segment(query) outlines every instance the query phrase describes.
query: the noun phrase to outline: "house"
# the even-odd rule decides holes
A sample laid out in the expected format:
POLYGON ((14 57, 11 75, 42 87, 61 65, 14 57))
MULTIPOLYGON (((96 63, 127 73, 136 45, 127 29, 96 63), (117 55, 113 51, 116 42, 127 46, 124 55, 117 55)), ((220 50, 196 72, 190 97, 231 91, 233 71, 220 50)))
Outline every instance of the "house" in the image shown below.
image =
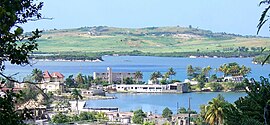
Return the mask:
POLYGON ((156 125, 163 125, 170 122, 168 120, 167 118, 164 118, 160 115, 155 114, 151 114, 149 115, 145 118, 144 117, 144 122, 152 122, 156 125))
POLYGON ((109 119, 109 121, 114 123, 115 124, 130 124, 132 120, 133 114, 133 112, 107 112, 106 114, 109 119))
POLYGON ((238 83, 243 81, 244 79, 244 77, 242 76, 226 76, 228 77, 224 77, 223 80, 225 82, 237 82, 238 83))
MULTIPOLYGON (((106 81, 111 84, 115 82, 118 82, 123 83, 123 80, 126 78, 130 78, 135 79, 135 72, 112 72, 112 68, 108 67, 107 70, 107 72, 93 72, 93 79, 98 79, 98 78, 102 80, 102 81, 106 81)), ((140 81, 143 79, 141 78, 137 79, 140 81)))
POLYGON ((63 92, 64 86, 64 75, 58 72, 54 72, 50 74, 48 71, 45 71, 43 74, 43 80, 40 85, 41 90, 42 89, 44 89, 45 92, 56 92, 58 91, 63 92))
MULTIPOLYGON (((189 125, 188 120, 189 122, 188 118, 189 120, 189 114, 175 114, 177 115, 173 115, 172 118, 172 122, 176 125, 189 125)), ((198 117, 198 114, 190 114, 190 118, 194 118, 198 117)), ((192 122, 191 125, 193 125, 192 122)))

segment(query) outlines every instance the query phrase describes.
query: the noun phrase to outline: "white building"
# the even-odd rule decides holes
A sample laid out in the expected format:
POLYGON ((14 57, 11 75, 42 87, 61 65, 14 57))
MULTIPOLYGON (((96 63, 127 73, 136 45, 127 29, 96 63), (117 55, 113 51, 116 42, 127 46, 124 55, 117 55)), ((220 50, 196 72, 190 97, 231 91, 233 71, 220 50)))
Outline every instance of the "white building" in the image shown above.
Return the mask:
POLYGON ((122 84, 118 85, 113 85, 112 88, 119 92, 130 92, 147 93, 155 93, 168 92, 172 92, 183 93, 188 92, 188 88, 186 83, 181 83, 177 82, 173 84, 164 85, 156 84, 146 84, 140 85, 136 84, 130 85, 126 85, 122 84))
MULTIPOLYGON (((93 72, 93 78, 95 79, 99 78, 104 81, 108 81, 108 83, 112 84, 114 82, 118 82, 123 83, 123 79, 127 78, 131 78, 135 80, 135 72, 112 72, 112 70, 109 66, 107 69, 107 72, 93 72)), ((140 81, 143 79, 141 78, 138 80, 140 81)))

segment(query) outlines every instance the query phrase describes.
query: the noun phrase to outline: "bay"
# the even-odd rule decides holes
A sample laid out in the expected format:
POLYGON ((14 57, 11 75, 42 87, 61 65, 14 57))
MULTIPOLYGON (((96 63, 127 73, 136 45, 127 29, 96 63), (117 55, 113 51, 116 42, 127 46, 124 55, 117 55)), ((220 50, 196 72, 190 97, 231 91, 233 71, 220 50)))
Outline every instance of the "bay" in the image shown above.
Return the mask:
POLYGON ((188 108, 188 100, 189 96, 191 98, 190 102, 191 106, 191 109, 196 111, 199 112, 200 110, 200 105, 205 104, 207 104, 212 98, 217 97, 219 93, 220 94, 225 97, 225 100, 232 103, 238 99, 238 98, 246 95, 246 93, 242 92, 238 93, 232 92, 192 92, 194 93, 172 94, 159 93, 155 94, 138 93, 134 94, 130 93, 126 93, 108 94, 108 96, 114 96, 118 98, 116 99, 104 100, 91 100, 87 101, 86 106, 87 107, 119 107, 120 111, 128 111, 141 109, 146 112, 150 112, 160 114, 162 114, 162 110, 167 107, 173 111, 175 114, 177 110, 177 104, 178 102, 178 107, 183 107, 188 108))
MULTIPOLYGON (((149 78, 151 73, 155 71, 159 71, 163 73, 167 72, 168 68, 172 67, 178 73, 171 78, 176 79, 183 81, 187 77, 186 73, 186 69, 188 65, 203 67, 210 66, 214 69, 219 67, 221 65, 225 63, 236 62, 240 64, 240 65, 244 65, 251 68, 252 70, 248 77, 250 78, 254 78, 258 80, 260 76, 268 77, 268 75, 270 72, 270 65, 263 65, 265 66, 257 65, 252 63, 252 58, 186 58, 164 57, 159 57, 137 56, 103 56, 103 62, 66 62, 48 61, 44 61, 32 62, 35 63, 31 66, 23 66, 25 67, 11 65, 10 63, 6 63, 6 68, 5 73, 11 75, 16 73, 20 73, 14 76, 20 80, 28 74, 31 74, 32 69, 36 68, 40 69, 44 71, 47 70, 50 72, 60 72, 66 76, 71 75, 76 75, 79 73, 86 75, 91 75, 95 72, 106 72, 106 67, 111 67, 114 72, 128 72, 143 71, 143 80, 147 82, 149 78)), ((212 74, 217 73, 218 76, 223 75, 219 72, 215 72, 214 70, 210 73, 212 74)))

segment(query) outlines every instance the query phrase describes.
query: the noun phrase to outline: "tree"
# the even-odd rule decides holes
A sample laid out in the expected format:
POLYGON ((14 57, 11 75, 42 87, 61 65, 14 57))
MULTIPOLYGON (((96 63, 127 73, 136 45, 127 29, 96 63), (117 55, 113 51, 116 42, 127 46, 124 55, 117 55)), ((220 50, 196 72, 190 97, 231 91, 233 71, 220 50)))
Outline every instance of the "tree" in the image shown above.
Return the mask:
POLYGON ((143 121, 146 116, 146 114, 141 110, 143 109, 141 109, 134 111, 133 115, 134 114, 132 118, 133 123, 138 124, 143 124, 143 121))
POLYGON ((246 67, 247 66, 242 65, 240 68, 239 64, 234 62, 235 63, 230 63, 221 65, 218 70, 221 72, 223 72, 225 78, 225 76, 238 76, 242 75, 240 76, 245 76, 250 73, 251 69, 246 67))
POLYGON ((75 81, 73 78, 73 75, 69 75, 68 78, 66 78, 65 82, 68 87, 76 87, 74 80, 75 81))
POLYGON ((139 83, 139 79, 142 79, 143 77, 143 75, 141 71, 136 71, 135 74, 136 83, 138 84, 139 83))
POLYGON ((79 114, 78 105, 78 101, 79 99, 83 99, 82 95, 80 93, 77 89, 73 89, 72 94, 71 92, 72 98, 76 100, 77 114, 79 114))
MULTIPOLYGON (((5 61, 9 61, 13 64, 20 65, 25 65, 30 64, 29 59, 29 54, 36 50, 38 45, 35 40, 40 37, 40 30, 33 31, 31 35, 27 35, 23 33, 23 28, 19 26, 26 23, 29 21, 37 20, 41 18, 41 14, 39 12, 43 6, 42 2, 38 3, 33 0, 1 0, 0 3, 0 71, 1 75, 6 77, 2 72, 5 70, 5 61)), ((16 94, 11 91, 7 91, 5 96, 0 98, 0 124, 12 125, 15 124, 23 124, 23 119, 29 118, 26 112, 19 114, 15 109, 15 105, 18 99, 21 95, 20 93, 16 94)))
POLYGON ((76 77, 75 80, 77 85, 78 84, 84 84, 84 80, 82 74, 80 72, 76 77))
POLYGON ((42 71, 36 68, 34 69, 33 70, 31 74, 31 77, 34 82, 39 83, 41 82, 43 78, 43 74, 42 71))
POLYGON ((172 67, 170 68, 169 68, 167 73, 169 76, 171 81, 171 77, 173 74, 173 77, 176 73, 172 67))
POLYGON ((0 71, 2 71, 6 68, 3 62, 8 61, 12 62, 10 63, 12 64, 23 65, 29 64, 29 53, 31 53, 35 50, 37 50, 37 46, 38 46, 35 40, 40 37, 40 32, 39 30, 33 31, 31 36, 23 34, 23 28, 18 25, 20 25, 29 22, 27 21, 37 20, 41 18, 41 14, 39 12, 43 6, 43 2, 39 3, 33 2, 35 0, 18 0, 14 1, 6 0, 1 0, 0 5, 0 10, 1 8, 0 15, 0 58, 1 56, 0 65, 0 71), (20 42, 20 44, 17 43, 20 42))
POLYGON ((79 114, 79 119, 81 120, 85 120, 96 121, 96 116, 95 118, 96 112, 83 112, 79 114))
POLYGON ((187 74, 190 80, 191 79, 193 78, 194 71, 195 72, 192 66, 193 65, 188 65, 187 70, 187 74))
POLYGON ((167 106, 162 112, 162 117, 167 118, 169 121, 171 118, 173 113, 167 106))
POLYGON ((68 116, 62 113, 59 113, 55 115, 52 117, 52 122, 55 123, 59 124, 60 123, 64 123, 71 122, 71 118, 68 116))
POLYGON ((158 78, 162 77, 161 73, 159 71, 157 72, 153 72, 150 77, 150 80, 154 81, 155 84, 159 83, 158 82, 158 78))
POLYGON ((213 98, 212 100, 208 102, 208 104, 205 108, 205 121, 211 125, 219 125, 223 124, 225 115, 226 106, 230 104, 223 99, 225 98, 220 95, 219 94, 217 98, 213 98))
POLYGON ((236 101, 235 102, 235 109, 228 112, 229 114, 226 119, 228 119, 228 121, 234 121, 233 125, 234 124, 239 124, 250 119, 255 123, 265 124, 265 125, 270 123, 270 86, 269 79, 267 78, 261 77, 260 83, 251 78, 251 82, 247 81, 246 82, 246 86, 247 84, 246 90, 247 96, 243 97, 241 97, 236 101))

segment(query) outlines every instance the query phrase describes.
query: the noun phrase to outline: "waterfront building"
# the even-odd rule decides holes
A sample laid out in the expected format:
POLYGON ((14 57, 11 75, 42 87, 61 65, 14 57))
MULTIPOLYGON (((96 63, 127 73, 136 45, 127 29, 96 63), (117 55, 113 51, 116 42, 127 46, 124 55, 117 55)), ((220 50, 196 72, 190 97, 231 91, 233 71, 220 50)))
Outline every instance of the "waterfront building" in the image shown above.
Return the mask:
POLYGON ((226 76, 228 77, 224 77, 223 80, 225 82, 237 82, 238 83, 243 81, 244 79, 244 77, 242 76, 226 76))
POLYGON ((58 91, 63 92, 64 86, 64 75, 58 72, 54 72, 50 74, 48 71, 45 71, 43 74, 43 80, 40 85, 41 90, 42 89, 44 89, 45 92, 56 92, 58 91))
POLYGON ((90 90, 83 89, 79 89, 81 90, 81 94, 84 96, 105 96, 105 91, 104 93, 103 89, 88 89, 90 90))
MULTIPOLYGON (((106 72, 93 72, 93 79, 98 79, 98 78, 102 80, 103 81, 107 81, 109 84, 113 84, 115 82, 123 83, 123 80, 126 78, 131 78, 135 80, 135 72, 114 72, 113 73, 112 68, 108 67, 106 72)), ((141 79, 143 78, 139 78, 139 81, 143 80, 141 79)))
POLYGON ((130 92, 147 93, 160 93, 164 92, 171 93, 183 93, 188 92, 188 88, 187 83, 181 83, 177 82, 173 84, 164 85, 156 84, 136 84, 128 85, 120 84, 112 85, 112 88, 116 90, 118 92, 130 92))

